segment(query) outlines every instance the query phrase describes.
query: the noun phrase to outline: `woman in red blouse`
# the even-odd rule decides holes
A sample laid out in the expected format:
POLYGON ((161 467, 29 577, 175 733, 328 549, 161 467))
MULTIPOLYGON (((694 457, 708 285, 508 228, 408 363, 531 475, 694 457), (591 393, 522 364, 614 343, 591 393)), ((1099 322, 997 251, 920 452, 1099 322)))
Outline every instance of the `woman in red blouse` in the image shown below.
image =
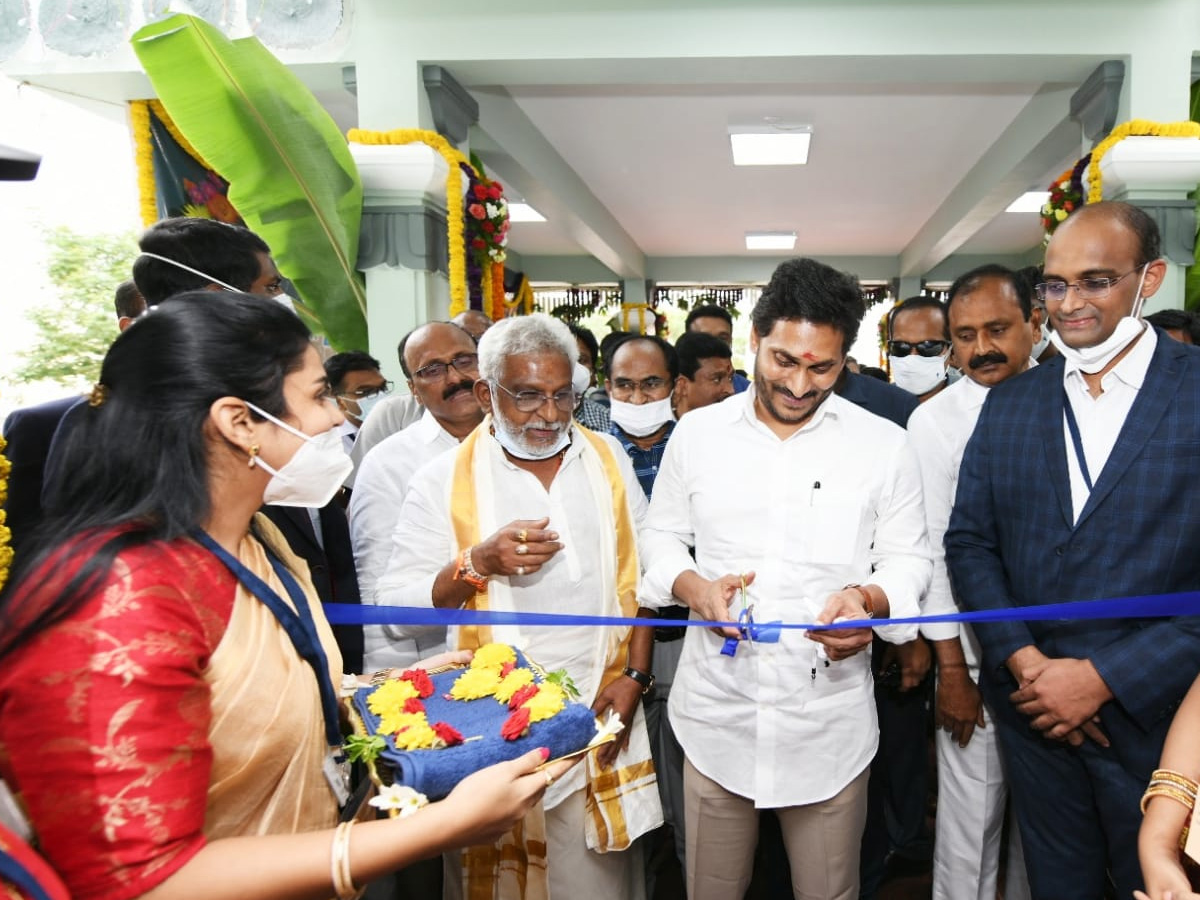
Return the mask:
POLYGON ((345 478, 345 455, 334 429, 341 421, 308 331, 297 317, 276 301, 233 293, 200 292, 178 296, 152 310, 115 340, 91 398, 68 415, 70 431, 37 553, 21 560, 0 600, 0 775, 25 807, 43 852, 77 898, 318 898, 354 896, 355 886, 448 848, 490 841, 521 818, 549 783, 539 751, 467 778, 448 798, 406 818, 368 822, 335 831, 340 785, 330 748, 339 742, 335 696, 342 664, 303 565, 257 509, 265 502, 321 507, 345 478))

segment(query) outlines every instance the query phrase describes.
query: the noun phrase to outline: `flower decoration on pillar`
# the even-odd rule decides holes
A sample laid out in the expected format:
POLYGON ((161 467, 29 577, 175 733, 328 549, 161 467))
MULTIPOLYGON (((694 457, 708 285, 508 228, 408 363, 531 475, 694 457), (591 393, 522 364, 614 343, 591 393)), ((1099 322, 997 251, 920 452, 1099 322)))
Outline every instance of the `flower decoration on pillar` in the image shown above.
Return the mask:
POLYGON ((1105 153, 1118 142, 1130 136, 1183 137, 1200 137, 1200 123, 1189 121, 1166 123, 1158 123, 1145 120, 1132 120, 1116 127, 1093 149, 1088 170, 1088 185, 1087 203, 1094 203, 1103 200, 1103 188, 1100 164, 1105 153))
POLYGON ((1083 194, 1082 175, 1091 160, 1090 152, 1077 162, 1072 168, 1065 171, 1049 185, 1050 197, 1041 209, 1042 223, 1044 231, 1043 244, 1048 244, 1050 237, 1056 229, 1070 214, 1083 205, 1083 194))
POLYGON ((481 163, 472 158, 473 166, 464 165, 463 169, 470 179, 465 200, 466 208, 466 227, 469 260, 468 275, 471 292, 471 307, 481 310, 494 320, 504 317, 506 310, 504 290, 504 268, 510 223, 508 205, 500 182, 488 178, 481 163), (477 269, 478 277, 472 277, 477 269))

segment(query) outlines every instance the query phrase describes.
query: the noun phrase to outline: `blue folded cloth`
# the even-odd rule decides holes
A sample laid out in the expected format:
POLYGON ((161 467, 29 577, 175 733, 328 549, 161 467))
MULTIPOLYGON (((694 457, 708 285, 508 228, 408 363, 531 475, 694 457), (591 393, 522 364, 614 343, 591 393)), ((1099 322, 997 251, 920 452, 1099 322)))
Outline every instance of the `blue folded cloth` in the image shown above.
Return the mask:
MULTIPOLYGON (((433 695, 422 700, 429 723, 447 722, 465 737, 483 736, 456 746, 438 749, 398 750, 391 735, 384 735, 387 745, 379 758, 393 769, 393 783, 408 785, 434 801, 446 796, 463 778, 484 767, 514 758, 539 747, 549 747, 551 759, 575 752, 587 746, 596 734, 594 714, 586 705, 569 701, 556 716, 530 725, 527 734, 515 740, 505 740, 499 732, 511 711, 492 696, 466 701, 447 699, 452 685, 466 669, 457 669, 430 676, 434 687, 433 695)), ((369 734, 375 734, 381 719, 367 707, 367 697, 377 688, 365 685, 354 694, 353 703, 369 734)), ((529 661, 517 650, 517 667, 529 667, 529 661)), ((535 666, 535 683, 545 680, 535 666)))

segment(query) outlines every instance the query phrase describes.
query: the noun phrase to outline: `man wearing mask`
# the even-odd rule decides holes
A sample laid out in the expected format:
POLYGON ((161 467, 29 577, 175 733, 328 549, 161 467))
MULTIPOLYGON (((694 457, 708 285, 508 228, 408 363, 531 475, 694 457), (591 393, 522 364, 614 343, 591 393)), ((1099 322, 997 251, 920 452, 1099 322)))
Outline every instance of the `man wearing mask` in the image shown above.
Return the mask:
POLYGON ((362 351, 349 351, 333 355, 326 360, 324 365, 332 392, 345 421, 338 429, 342 436, 348 453, 352 450, 357 433, 373 407, 391 392, 391 384, 381 374, 379 361, 362 351))
MULTIPOLYGON (((1157 225, 1144 211, 1128 203, 1104 202, 1084 206, 1060 225, 1049 242, 1039 294, 1046 304, 1060 356, 991 390, 962 460, 955 503, 944 543, 956 598, 971 610, 1006 610, 1051 603, 1191 591, 1200 587, 1200 523, 1189 501, 1200 473, 1200 352, 1161 336, 1140 318, 1143 302, 1158 290, 1166 273, 1157 225)), ((983 654, 980 688, 993 714, 1016 806, 1033 898, 1040 900, 1100 897, 1110 876, 1120 897, 1142 886, 1136 848, 1140 798, 1159 759, 1171 717, 1200 670, 1200 621, 1195 617, 1131 618, 1097 621, 996 621, 976 630, 983 654)))
POLYGON ((947 386, 947 367, 950 349, 950 338, 947 327, 945 310, 941 301, 927 297, 913 297, 904 301, 893 309, 889 316, 887 345, 889 364, 894 384, 925 402, 947 386))
POLYGON ((640 484, 648 499, 651 495, 654 482, 667 442, 674 427, 675 416, 672 410, 672 392, 678 371, 678 358, 674 348, 663 339, 652 336, 631 336, 616 344, 605 360, 606 389, 610 397, 610 432, 621 444, 632 461, 640 484))
MULTIPOLYGON (((462 327, 448 323, 429 323, 412 330, 401 343, 403 369, 411 392, 424 411, 420 420, 382 441, 368 453, 361 464, 349 509, 352 540, 361 591, 367 603, 376 603, 375 587, 392 554, 394 531, 413 475, 427 462, 456 447, 482 420, 484 415, 472 391, 478 375, 478 355, 474 340, 462 327)), ((366 667, 369 672, 388 667, 404 668, 445 648, 445 628, 431 628, 401 637, 389 626, 365 626, 366 667)))
MULTIPOLYGON (((934 564, 932 583, 922 602, 922 612, 931 615, 957 612, 945 564, 943 539, 950 516, 962 455, 990 388, 1037 365, 1030 357, 1039 331, 1032 317, 1032 285, 1010 270, 998 265, 985 265, 960 276, 951 287, 946 305, 954 354, 967 375, 915 411, 908 424, 909 437, 921 467, 928 529, 934 564)), ((922 627, 923 637, 931 643, 938 664, 935 712, 939 800, 934 851, 933 897, 937 900, 995 900, 1000 846, 1008 793, 992 714, 983 707, 979 691, 980 655, 973 629, 943 622, 922 627)), ((1004 892, 1005 900, 1017 900, 1030 896, 1018 833, 1010 833, 1004 892)))
MULTIPOLYGON (((400 606, 580 614, 592 616, 636 615, 639 572, 637 530, 647 505, 628 458, 611 437, 573 426, 576 395, 571 382, 578 348, 565 324, 542 313, 504 319, 481 338, 475 398, 491 414, 454 450, 438 457, 413 476, 394 535, 394 550, 376 587, 377 602, 400 606)), ((554 785, 520 828, 493 845, 453 854, 446 871, 446 896, 546 896, 557 897, 642 897, 643 875, 633 841, 663 821, 640 704, 651 685, 649 629, 634 628, 608 635, 591 626, 452 628, 449 636, 452 649, 470 649, 489 639, 516 644, 547 669, 567 668, 585 701, 600 715, 613 708, 627 725, 621 739, 600 749, 554 785)))

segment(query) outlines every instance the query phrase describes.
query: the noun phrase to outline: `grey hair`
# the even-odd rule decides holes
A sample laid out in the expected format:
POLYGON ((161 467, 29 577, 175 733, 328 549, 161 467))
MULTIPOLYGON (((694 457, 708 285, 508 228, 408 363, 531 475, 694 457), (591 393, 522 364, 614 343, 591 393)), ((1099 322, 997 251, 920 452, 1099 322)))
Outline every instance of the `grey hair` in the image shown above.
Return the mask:
POLYGON ((493 325, 480 339, 478 345, 478 367, 481 379, 497 384, 504 359, 508 356, 541 353, 560 353, 567 357, 572 371, 578 360, 578 344, 565 323, 542 312, 528 315, 506 318, 493 325))

